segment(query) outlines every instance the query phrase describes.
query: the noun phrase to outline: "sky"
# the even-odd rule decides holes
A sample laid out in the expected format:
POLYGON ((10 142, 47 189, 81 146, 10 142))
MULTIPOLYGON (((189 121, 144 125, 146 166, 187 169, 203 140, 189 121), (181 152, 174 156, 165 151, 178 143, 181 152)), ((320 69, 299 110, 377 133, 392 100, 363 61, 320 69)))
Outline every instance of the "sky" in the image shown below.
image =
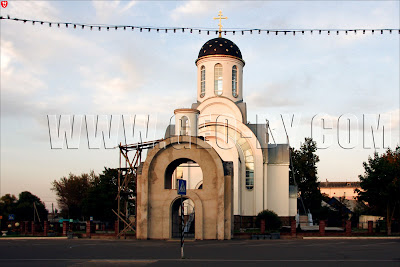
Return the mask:
MULTIPOLYGON (((122 114, 127 121, 136 115, 136 126, 144 130, 149 119, 149 132, 142 135, 142 141, 162 138, 175 108, 189 107, 196 101, 197 71, 195 64, 201 46, 216 35, 194 32, 160 33, 135 30, 95 30, 60 27, 3 20, 0 22, 1 54, 1 167, 0 196, 9 193, 17 195, 23 191, 29 191, 41 198, 49 209, 57 201, 54 193, 51 189, 51 182, 71 173, 103 172, 104 167, 118 167, 118 149, 88 149, 102 144, 88 141, 95 116, 112 116, 115 124, 122 114), (76 116, 74 122, 84 121, 80 130, 74 125, 79 140, 60 149, 56 149, 62 142, 50 138, 60 115, 76 116)), ((382 153, 385 147, 395 148, 399 143, 399 33, 385 33, 313 34, 307 32, 303 35, 281 35, 249 33, 223 36, 238 44, 245 61, 243 91, 248 111, 248 122, 263 123, 267 118, 276 143, 286 143, 285 126, 291 145, 298 149, 305 137, 313 137, 319 147, 318 177, 320 181, 356 181, 363 172, 362 163, 375 152, 382 153)), ((1 15, 27 19, 59 22, 164 27, 195 27, 216 29, 218 22, 214 19, 220 9, 229 20, 223 21, 224 29, 260 28, 265 29, 399 29, 399 1, 173 1, 8 1, 8 6, 0 9, 1 15)), ((137 134, 126 142, 140 140, 137 134)), ((114 135, 121 139, 121 120, 118 134, 114 135)))

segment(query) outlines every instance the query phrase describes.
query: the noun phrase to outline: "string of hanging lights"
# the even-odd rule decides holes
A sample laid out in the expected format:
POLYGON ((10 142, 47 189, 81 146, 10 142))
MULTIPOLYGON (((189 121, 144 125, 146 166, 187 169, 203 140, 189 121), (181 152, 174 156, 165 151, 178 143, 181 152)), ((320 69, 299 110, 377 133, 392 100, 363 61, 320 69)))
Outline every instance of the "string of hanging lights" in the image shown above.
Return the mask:
POLYGON ((350 33, 355 34, 359 33, 364 34, 369 33, 373 34, 396 33, 400 34, 400 29, 389 28, 381 29, 263 29, 259 28, 235 29, 232 28, 224 30, 220 30, 213 28, 203 28, 197 27, 193 28, 189 27, 163 27, 145 26, 123 25, 95 24, 78 23, 68 22, 53 22, 49 21, 12 18, 8 15, 6 17, 0 16, 0 20, 7 20, 26 23, 32 23, 32 25, 46 25, 49 27, 56 27, 60 28, 63 27, 67 28, 71 27, 75 29, 79 28, 83 30, 85 29, 102 31, 100 30, 104 29, 108 31, 121 29, 125 31, 127 30, 143 32, 170 33, 175 33, 179 32, 186 33, 190 33, 207 34, 207 35, 220 33, 225 35, 228 34, 239 34, 244 35, 245 33, 256 34, 279 35, 294 35, 298 34, 303 35, 306 33, 315 34, 339 35, 339 33, 343 33, 346 35, 350 33))

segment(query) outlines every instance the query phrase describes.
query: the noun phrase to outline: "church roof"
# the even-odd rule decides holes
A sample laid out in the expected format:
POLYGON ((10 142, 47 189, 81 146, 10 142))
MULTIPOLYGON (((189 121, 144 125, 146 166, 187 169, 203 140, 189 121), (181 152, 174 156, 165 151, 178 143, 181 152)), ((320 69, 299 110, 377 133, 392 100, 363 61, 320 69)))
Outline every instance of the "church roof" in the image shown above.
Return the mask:
POLYGON ((360 188, 360 182, 356 181, 350 182, 331 182, 325 181, 327 182, 320 182, 320 188, 326 188, 349 187, 349 188, 356 187, 360 188))
POLYGON ((243 61, 241 52, 239 48, 235 43, 228 39, 220 37, 209 40, 205 43, 201 48, 197 59, 196 62, 200 59, 204 57, 215 55, 221 55, 230 56, 239 59, 243 61))

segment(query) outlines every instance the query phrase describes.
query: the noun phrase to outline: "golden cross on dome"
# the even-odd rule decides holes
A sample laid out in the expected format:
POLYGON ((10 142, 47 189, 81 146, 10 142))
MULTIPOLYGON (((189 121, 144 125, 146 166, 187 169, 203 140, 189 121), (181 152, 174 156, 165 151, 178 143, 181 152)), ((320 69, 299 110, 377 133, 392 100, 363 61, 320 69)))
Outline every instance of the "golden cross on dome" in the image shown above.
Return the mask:
POLYGON ((218 16, 219 17, 215 17, 213 18, 214 20, 218 19, 219 21, 219 25, 218 23, 219 29, 219 37, 221 37, 222 30, 222 26, 221 21, 223 19, 228 19, 228 17, 222 17, 223 15, 222 16, 222 11, 219 11, 218 16))

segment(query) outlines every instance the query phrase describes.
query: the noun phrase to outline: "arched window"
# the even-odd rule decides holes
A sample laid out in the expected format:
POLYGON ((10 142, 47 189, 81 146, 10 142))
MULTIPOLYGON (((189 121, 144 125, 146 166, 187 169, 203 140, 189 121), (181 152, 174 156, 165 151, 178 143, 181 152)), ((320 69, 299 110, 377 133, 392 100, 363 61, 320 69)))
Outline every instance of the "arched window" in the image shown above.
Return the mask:
POLYGON ((254 159, 252 151, 248 143, 246 143, 241 146, 241 147, 243 150, 243 151, 245 158, 246 178, 245 180, 246 188, 249 190, 253 189, 254 185, 254 159))
POLYGON ((218 63, 218 64, 215 65, 214 70, 214 93, 219 96, 222 95, 223 91, 223 70, 222 65, 218 63))
POLYGON ((238 97, 237 79, 237 67, 235 64, 232 68, 232 94, 234 98, 238 97))
POLYGON ((247 165, 251 165, 254 163, 248 163, 250 164, 246 164, 246 182, 245 180, 246 186, 246 188, 249 190, 253 189, 254 185, 254 167, 252 166, 247 166, 247 165))
POLYGON ((190 130, 190 127, 188 118, 185 116, 183 116, 180 120, 181 125, 179 126, 181 127, 180 130, 180 135, 188 135, 190 130))
POLYGON ((202 66, 201 69, 201 90, 200 97, 204 97, 205 93, 205 66, 202 66))

